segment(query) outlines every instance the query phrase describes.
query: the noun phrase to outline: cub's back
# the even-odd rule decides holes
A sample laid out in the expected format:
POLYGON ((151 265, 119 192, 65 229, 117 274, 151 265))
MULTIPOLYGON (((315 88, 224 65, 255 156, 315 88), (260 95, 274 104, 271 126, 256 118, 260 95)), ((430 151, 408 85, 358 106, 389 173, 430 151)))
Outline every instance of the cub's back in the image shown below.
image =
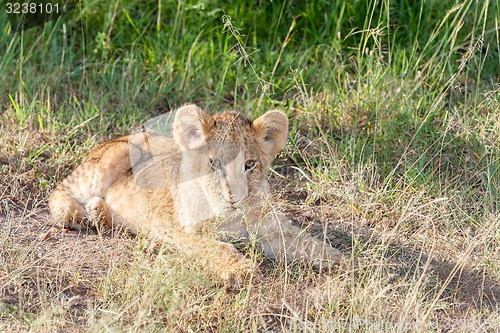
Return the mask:
POLYGON ((95 197, 105 198, 109 189, 118 180, 122 178, 127 178, 129 174, 138 173, 151 160, 156 156, 173 156, 174 160, 178 159, 179 151, 173 140, 162 136, 141 132, 105 142, 94 148, 82 164, 77 167, 74 171, 59 184, 51 196, 49 203, 50 210, 53 212, 58 210, 58 206, 62 204, 59 199, 61 192, 70 196, 83 206, 90 200, 95 197))

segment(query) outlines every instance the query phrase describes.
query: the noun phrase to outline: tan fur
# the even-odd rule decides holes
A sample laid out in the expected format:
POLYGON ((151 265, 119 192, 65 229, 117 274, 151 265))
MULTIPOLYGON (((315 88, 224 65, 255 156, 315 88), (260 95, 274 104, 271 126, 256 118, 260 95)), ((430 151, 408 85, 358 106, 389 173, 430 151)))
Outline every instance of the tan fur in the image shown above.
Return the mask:
POLYGON ((106 142, 92 151, 86 160, 53 191, 48 203, 52 216, 62 226, 73 228, 124 226, 133 232, 146 232, 174 246, 213 271, 228 283, 241 282, 253 265, 226 240, 238 240, 247 243, 254 239, 269 258, 310 263, 317 267, 328 268, 342 259, 341 253, 294 226, 282 214, 275 212, 269 200, 268 169, 273 159, 286 143, 288 135, 288 118, 279 110, 270 111, 252 122, 235 112, 225 112, 210 116, 194 105, 186 105, 176 112, 173 128, 174 139, 142 132, 106 142), (217 237, 211 237, 212 231, 217 237))

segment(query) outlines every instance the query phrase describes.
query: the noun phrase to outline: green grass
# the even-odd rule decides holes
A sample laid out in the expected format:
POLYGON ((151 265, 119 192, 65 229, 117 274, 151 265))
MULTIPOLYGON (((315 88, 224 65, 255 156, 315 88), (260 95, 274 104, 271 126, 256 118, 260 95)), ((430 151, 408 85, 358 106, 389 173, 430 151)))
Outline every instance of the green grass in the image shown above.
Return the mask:
POLYGON ((0 12, 0 222, 0 329, 91 331, 190 331, 364 331, 369 332, 438 331, 447 326, 463 332, 500 329, 499 305, 500 293, 500 140, 500 3, 496 0, 390 1, 241 1, 236 4, 226 1, 127 1, 113 2, 86 0, 56 20, 23 32, 13 33, 5 13, 0 12), (255 257, 263 272, 250 285, 238 292, 226 290, 198 267, 186 264, 168 248, 150 252, 141 240, 131 242, 122 259, 113 255, 113 242, 130 242, 130 238, 107 239, 97 238, 92 244, 75 238, 76 248, 103 246, 107 252, 93 275, 86 275, 93 262, 63 264, 79 258, 76 250, 67 255, 55 244, 49 246, 23 232, 35 220, 42 224, 48 219, 46 205, 49 192, 98 143, 126 132, 133 126, 190 101, 211 112, 233 108, 254 118, 271 108, 280 108, 291 117, 290 143, 277 160, 271 181, 291 218, 319 235, 326 233, 330 241, 357 260, 359 268, 323 276, 299 267, 281 267, 255 257), (74 288, 88 300, 74 307, 62 295, 74 288), (48 249, 61 256, 48 256, 48 249))

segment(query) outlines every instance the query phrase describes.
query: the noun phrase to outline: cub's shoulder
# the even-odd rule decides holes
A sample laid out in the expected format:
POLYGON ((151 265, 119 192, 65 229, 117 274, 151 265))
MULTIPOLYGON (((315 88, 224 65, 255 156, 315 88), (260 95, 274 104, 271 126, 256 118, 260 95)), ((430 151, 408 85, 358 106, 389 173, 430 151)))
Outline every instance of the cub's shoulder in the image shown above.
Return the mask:
POLYGON ((85 160, 85 163, 95 163, 99 162, 104 155, 109 157, 114 156, 118 157, 123 156, 123 154, 128 152, 129 148, 129 135, 123 136, 115 139, 104 142, 95 147, 89 154, 85 160))

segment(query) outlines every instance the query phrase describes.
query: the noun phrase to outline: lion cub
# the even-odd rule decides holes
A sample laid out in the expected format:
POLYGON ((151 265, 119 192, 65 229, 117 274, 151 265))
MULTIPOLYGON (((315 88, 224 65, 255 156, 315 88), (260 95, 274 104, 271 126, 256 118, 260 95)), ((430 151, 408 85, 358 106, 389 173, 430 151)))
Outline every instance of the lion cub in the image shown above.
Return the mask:
POLYGON ((173 123, 173 139, 164 136, 141 132, 106 142, 95 148, 84 162, 59 184, 50 196, 49 207, 54 220, 62 227, 76 228, 124 226, 134 233, 145 232, 173 246, 211 270, 228 283, 240 283, 253 266, 229 241, 255 242, 270 259, 305 262, 317 267, 328 268, 342 260, 343 256, 339 251, 292 225, 283 214, 276 212, 269 200, 268 170, 273 159, 286 143, 288 135, 288 120, 285 114, 277 110, 269 111, 252 122, 236 112, 224 112, 210 116, 195 105, 186 105, 177 110, 173 123))

